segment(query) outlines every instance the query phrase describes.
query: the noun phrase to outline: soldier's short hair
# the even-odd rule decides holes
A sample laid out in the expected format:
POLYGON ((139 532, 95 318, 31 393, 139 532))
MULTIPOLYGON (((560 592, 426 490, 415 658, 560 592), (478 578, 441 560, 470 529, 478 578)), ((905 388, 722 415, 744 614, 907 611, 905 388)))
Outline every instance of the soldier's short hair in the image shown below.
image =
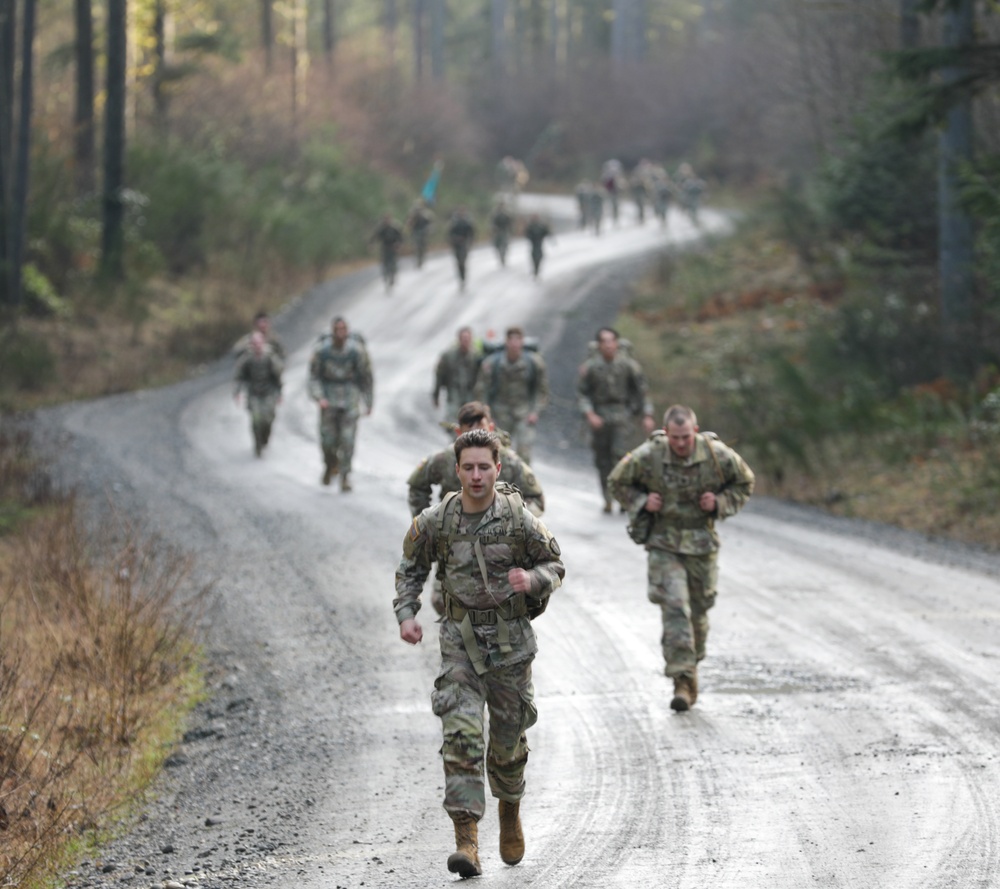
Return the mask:
POLYGON ((601 336, 601 334, 605 332, 611 333, 617 342, 620 338, 618 331, 611 327, 607 326, 598 329, 595 338, 599 343, 601 336))
POLYGON ((264 319, 269 318, 269 313, 265 310, 261 309, 255 314, 254 319, 254 323, 260 320, 264 319))
POLYGON ((465 404, 460 407, 457 415, 457 419, 459 426, 471 426, 477 424, 485 418, 488 421, 492 419, 491 412, 489 406, 482 402, 477 401, 473 401, 465 404))
POLYGON ((663 423, 664 428, 670 425, 682 425, 690 420, 692 426, 697 426, 697 418, 694 411, 686 406, 677 404, 668 408, 664 414, 663 423))
POLYGON ((461 462, 461 455, 464 450, 470 448, 486 448, 490 449, 494 465, 499 461, 499 439, 495 432, 480 428, 476 428, 462 434, 455 440, 454 449, 457 464, 461 462))
POLYGON ((513 326, 508 328, 507 329, 505 335, 508 339, 512 336, 519 336, 524 339, 524 332, 522 328, 518 326, 513 326))

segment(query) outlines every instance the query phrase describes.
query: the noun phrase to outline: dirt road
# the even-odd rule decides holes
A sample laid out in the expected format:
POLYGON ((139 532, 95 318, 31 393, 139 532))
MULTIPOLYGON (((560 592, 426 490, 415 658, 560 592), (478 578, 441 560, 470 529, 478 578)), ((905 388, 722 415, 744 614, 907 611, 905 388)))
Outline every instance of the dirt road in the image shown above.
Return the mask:
MULTIPOLYGON (((797 889, 804 887, 1000 887, 1000 561, 877 528, 859 526, 759 499, 723 527, 720 589, 697 708, 673 715, 659 653, 658 611, 645 600, 644 553, 626 538, 622 516, 605 516, 571 399, 575 370, 595 326, 614 317, 625 279, 656 246, 698 234, 678 215, 666 231, 628 221, 600 236, 560 233, 536 283, 530 277, 526 243, 515 244, 505 270, 487 248, 472 253, 468 290, 459 294, 450 258, 436 255, 419 272, 404 264, 395 292, 387 297, 373 269, 330 283, 292 305, 276 324, 290 351, 285 398, 268 453, 254 460, 247 416, 232 403, 227 361, 182 386, 60 408, 41 419, 61 443, 63 472, 93 499, 111 494, 169 539, 197 552, 202 577, 216 581, 215 605, 207 625, 214 692, 171 761, 143 822, 67 877, 72 887, 190 883, 202 886, 435 887, 454 881, 444 865, 453 837, 442 799, 439 725, 428 704, 438 658, 433 631, 416 649, 400 642, 392 613, 393 575, 407 521, 405 479, 419 459, 447 443, 429 400, 432 366, 462 323, 482 334, 518 322, 538 337, 552 369, 555 404, 542 421, 535 465, 549 504, 544 520, 562 545, 568 578, 537 626, 541 650, 534 669, 540 723, 532 730, 527 794, 522 809, 528 851, 521 865, 508 869, 499 859, 495 806, 481 824, 482 881, 496 887, 685 887, 797 889), (375 411, 361 423, 352 494, 321 487, 316 412, 304 389, 310 344, 337 312, 368 340, 377 379, 375 411)), ((659 411, 674 394, 655 393, 659 411)))

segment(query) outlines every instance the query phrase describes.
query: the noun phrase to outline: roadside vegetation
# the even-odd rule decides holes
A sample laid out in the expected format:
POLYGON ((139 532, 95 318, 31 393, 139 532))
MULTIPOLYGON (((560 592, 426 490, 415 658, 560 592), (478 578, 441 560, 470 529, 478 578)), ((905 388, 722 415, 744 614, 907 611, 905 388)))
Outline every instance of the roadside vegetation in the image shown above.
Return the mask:
POLYGON ((190 589, 190 560, 125 522, 112 520, 100 524, 98 533, 85 534, 73 498, 57 493, 33 452, 27 430, 7 423, 0 433, 0 886, 45 887, 61 864, 131 811, 181 733, 181 716, 200 694, 199 652, 193 641, 204 593, 190 589))

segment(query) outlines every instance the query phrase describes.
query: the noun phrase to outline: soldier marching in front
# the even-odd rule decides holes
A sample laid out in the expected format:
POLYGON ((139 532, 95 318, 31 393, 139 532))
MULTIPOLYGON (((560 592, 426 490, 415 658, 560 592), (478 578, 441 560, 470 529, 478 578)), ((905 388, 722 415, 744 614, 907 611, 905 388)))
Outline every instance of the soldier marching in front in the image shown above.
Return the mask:
POLYGON ((317 403, 320 409, 320 438, 325 467, 322 479, 322 485, 329 485, 333 477, 339 473, 342 492, 353 490, 350 480, 358 419, 363 405, 366 416, 371 413, 373 402, 373 376, 367 348, 359 336, 350 334, 345 319, 336 316, 332 323, 332 336, 323 338, 311 357, 309 372, 309 394, 317 403))
POLYGON ((381 270, 387 293, 391 291, 395 283, 398 267, 398 254, 404 239, 402 229, 392 216, 387 213, 383 217, 370 236, 369 243, 378 242, 380 247, 381 270))
POLYGON ((524 230, 524 236, 529 242, 533 275, 534 279, 539 276, 541 263, 544 255, 543 244, 546 238, 553 238, 552 228, 536 213, 532 213, 524 230))
POLYGON ((612 497, 608 488, 607 477, 620 459, 627 453, 634 428, 634 418, 641 418, 646 435, 651 434, 655 425, 652 405, 649 400, 647 383, 638 362, 620 351, 620 339, 616 330, 606 326, 598 331, 596 339, 596 354, 589 357, 581 367, 577 387, 579 408, 590 429, 591 443, 604 501, 604 512, 612 512, 612 497))
POLYGON ((452 248, 456 261, 461 290, 465 289, 467 274, 467 261, 469 252, 475 240, 475 225, 472 219, 464 208, 458 208, 450 219, 447 231, 449 243, 452 248))
POLYGON ((752 496, 755 475, 740 456, 711 433, 700 434, 696 416, 690 408, 676 404, 666 411, 663 428, 620 460, 609 477, 610 491, 630 514, 630 536, 648 551, 648 599, 661 607, 662 627, 661 643, 666 675, 673 679, 674 694, 669 706, 676 711, 687 711, 698 700, 698 664, 705 656, 709 625, 708 612, 716 600, 719 539, 714 523, 737 513, 752 496))
POLYGON ((492 232, 493 243, 498 255, 501 266, 505 266, 511 235, 513 231, 515 219, 505 200, 500 200, 497 204, 490 217, 492 232))
POLYGON ((442 721, 445 782, 444 806, 454 825, 456 849, 448 858, 448 870, 465 878, 482 874, 478 851, 478 824, 485 812, 484 762, 492 795, 499 799, 500 853, 505 864, 517 865, 526 851, 520 816, 528 754, 526 731, 537 721, 531 666, 538 647, 530 620, 540 615, 565 575, 559 546, 541 521, 525 509, 519 496, 496 485, 501 466, 497 434, 475 428, 455 441, 456 472, 463 489, 415 517, 403 541, 403 554, 396 573, 394 608, 402 641, 417 645, 424 635, 417 617, 423 587, 435 561, 445 593, 445 614, 439 625, 441 665, 432 696, 432 710, 442 721), (484 706, 489 710, 488 744, 485 735, 484 706))

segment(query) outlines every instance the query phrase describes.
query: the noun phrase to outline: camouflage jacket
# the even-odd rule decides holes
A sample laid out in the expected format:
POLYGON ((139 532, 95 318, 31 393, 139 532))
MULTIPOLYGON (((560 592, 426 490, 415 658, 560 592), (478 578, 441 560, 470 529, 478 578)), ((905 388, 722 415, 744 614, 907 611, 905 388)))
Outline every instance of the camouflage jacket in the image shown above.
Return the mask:
MULTIPOLYGON (((447 508, 457 510, 456 534, 478 536, 486 573, 485 579, 472 541, 455 539, 451 544, 443 568, 443 586, 462 607, 476 609, 490 609, 519 596, 510 585, 507 572, 513 567, 523 567, 531 576, 529 599, 544 601, 560 586, 565 573, 558 544, 540 519, 522 509, 520 520, 524 535, 523 558, 518 558, 512 545, 497 539, 513 534, 514 520, 505 504, 510 500, 499 495, 484 513, 464 515, 459 494, 447 508)), ((438 560, 438 541, 445 503, 439 503, 414 518, 403 542, 403 554, 395 575, 396 596, 393 605, 398 622, 415 617, 420 608, 420 595, 433 563, 438 560)), ((481 656, 490 667, 506 666, 530 659, 538 649, 528 615, 523 615, 503 621, 509 643, 504 647, 498 637, 498 624, 478 624, 472 627, 481 656)), ((458 622, 447 617, 441 621, 440 644, 444 657, 464 657, 468 651, 458 622)))
POLYGON ((234 377, 234 389, 235 395, 245 389, 249 397, 263 398, 280 395, 282 387, 283 362, 279 356, 268 348, 261 355, 256 357, 252 352, 243 355, 238 362, 234 377))
POLYGON ((525 238, 530 242, 533 248, 540 249, 545 238, 552 236, 552 231, 549 225, 541 221, 532 221, 525 227, 524 234, 525 238))
MULTIPOLYGON (((462 353, 458 346, 454 346, 441 354, 436 366, 434 384, 432 395, 436 402, 442 388, 447 390, 449 404, 457 408, 472 400, 477 375, 482 358, 481 354, 473 349, 466 353, 462 353)), ((454 420, 457 418, 449 415, 448 420, 454 420)))
POLYGON ((383 250, 396 251, 403 240, 403 233, 400 227, 394 222, 381 221, 373 231, 369 239, 369 243, 377 241, 381 246, 383 250))
POLYGON ((331 338, 324 338, 314 352, 310 361, 308 390, 311 397, 317 401, 326 398, 331 408, 344 410, 357 416, 362 401, 369 410, 373 403, 373 379, 370 361, 366 348, 360 340, 351 336, 340 349, 335 346, 331 338))
POLYGON ((434 218, 434 214, 431 210, 424 208, 412 210, 406 221, 407 227, 412 234, 423 233, 427 231, 433 223, 434 218))
POLYGON ((447 231, 449 242, 453 247, 462 247, 467 248, 471 246, 475 238, 475 226, 470 217, 463 215, 456 215, 450 221, 447 231))
POLYGON ((578 406, 582 414, 593 411, 603 418, 614 421, 623 419, 631 415, 652 415, 653 409, 648 397, 648 386, 639 364, 620 350, 609 363, 600 353, 591 357, 581 366, 577 386, 578 406))
MULTIPOLYGON (((232 351, 233 356, 238 361, 250 353, 250 348, 251 334, 249 333, 241 337, 234 345, 232 351)), ((266 341, 267 345, 274 354, 283 362, 286 356, 286 352, 282 343, 278 338, 272 335, 268 335, 266 341)))
MULTIPOLYGON (((456 461, 453 447, 448 447, 423 460, 412 473, 407 482, 409 489, 408 501, 412 516, 416 515, 432 504, 433 486, 440 486, 439 500, 452 491, 461 491, 461 485, 455 470, 456 461)), ((527 508, 534 516, 541 516, 544 511, 544 497, 542 489, 530 466, 521 459, 512 448, 502 446, 500 450, 501 471, 498 479, 518 487, 527 508)))
POLYGON ((490 405, 495 418, 502 415, 521 419, 531 413, 539 413, 547 406, 549 399, 549 388, 547 368, 543 358, 536 353, 524 350, 516 362, 509 361, 504 350, 485 358, 481 365, 475 388, 476 398, 490 405))
POLYGON ((665 432, 659 429, 645 442, 622 459, 608 477, 610 491, 634 519, 645 506, 649 493, 657 492, 664 498, 663 508, 656 514, 646 548, 693 555, 707 554, 719 550, 719 538, 714 526, 716 521, 737 514, 754 491, 754 474, 740 456, 711 433, 698 434, 693 453, 687 458, 678 458, 670 449, 665 432), (700 495, 708 490, 716 493, 717 509, 713 514, 705 513, 699 506, 700 495))

